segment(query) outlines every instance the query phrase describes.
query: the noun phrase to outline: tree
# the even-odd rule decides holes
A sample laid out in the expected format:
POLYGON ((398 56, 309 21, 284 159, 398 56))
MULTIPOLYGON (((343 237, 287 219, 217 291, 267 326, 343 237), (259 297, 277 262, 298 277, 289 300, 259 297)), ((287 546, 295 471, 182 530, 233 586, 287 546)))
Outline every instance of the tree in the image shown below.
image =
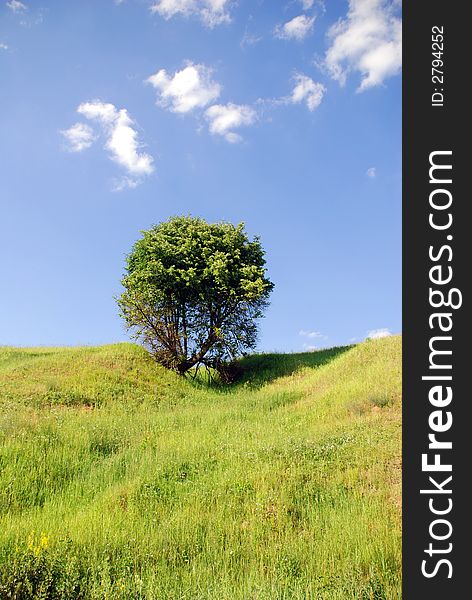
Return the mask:
POLYGON ((143 237, 135 243, 127 259, 126 273, 122 281, 124 292, 118 300, 121 315, 135 339, 141 341, 158 362, 168 368, 183 374, 193 367, 203 365, 217 369, 223 376, 228 373, 228 365, 240 354, 255 347, 257 336, 257 319, 263 316, 273 284, 266 276, 264 253, 258 237, 251 241, 246 234, 243 222, 236 226, 225 222, 210 224, 202 219, 188 216, 171 218, 143 232, 143 237))

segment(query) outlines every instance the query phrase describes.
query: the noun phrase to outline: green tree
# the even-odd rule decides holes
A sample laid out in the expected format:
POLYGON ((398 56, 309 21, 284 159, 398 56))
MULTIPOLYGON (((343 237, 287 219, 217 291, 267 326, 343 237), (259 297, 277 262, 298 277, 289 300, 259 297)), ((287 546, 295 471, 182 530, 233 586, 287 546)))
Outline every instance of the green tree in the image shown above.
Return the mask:
POLYGON ((127 260, 126 273, 122 281, 124 292, 118 300, 121 315, 134 338, 141 341, 159 363, 182 374, 201 364, 217 369, 223 376, 228 373, 228 365, 244 351, 255 347, 257 336, 257 319, 263 316, 273 284, 266 276, 264 253, 259 238, 249 239, 242 223, 236 226, 225 222, 210 224, 202 219, 188 216, 171 218, 143 232, 143 237, 135 243, 127 260))

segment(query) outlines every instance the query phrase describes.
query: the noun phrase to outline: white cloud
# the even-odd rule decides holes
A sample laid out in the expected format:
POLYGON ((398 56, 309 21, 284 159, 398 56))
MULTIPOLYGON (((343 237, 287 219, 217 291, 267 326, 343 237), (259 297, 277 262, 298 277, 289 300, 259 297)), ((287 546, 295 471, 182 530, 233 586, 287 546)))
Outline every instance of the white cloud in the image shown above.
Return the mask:
POLYGON ((166 108, 175 113, 184 114, 207 107, 204 113, 209 129, 212 134, 223 136, 228 142, 235 143, 241 141, 241 136, 233 130, 250 125, 255 122, 257 115, 255 110, 249 106, 231 103, 225 104, 212 104, 220 95, 221 85, 212 79, 212 70, 204 65, 188 62, 185 68, 169 76, 164 68, 148 78, 146 82, 151 84, 158 92, 157 105, 166 108))
POLYGON ((313 5, 314 4, 314 0, 300 0, 300 2, 304 10, 309 10, 313 5))
POLYGON ((158 91, 158 105, 169 108, 172 112, 181 113, 186 113, 191 111, 196 108, 203 108, 218 98, 222 87, 211 79, 212 71, 206 66, 189 62, 185 68, 177 72, 170 78, 164 68, 160 70, 145 81, 149 83, 158 91))
POLYGON ((340 20, 332 26, 328 33, 331 43, 325 57, 325 64, 330 75, 342 85, 346 82, 347 76, 353 71, 359 72, 362 77, 358 92, 382 84, 385 79, 398 73, 401 69, 402 51, 402 33, 401 18, 395 15, 398 8, 398 3, 385 0, 349 0, 349 10, 346 18, 340 20))
POLYGON ((61 131, 61 133, 67 141, 68 145, 68 149, 72 152, 80 152, 90 147, 96 138, 92 129, 92 128, 85 124, 78 122, 68 129, 61 131))
POLYGON ((294 77, 295 85, 291 95, 285 99, 285 102, 294 104, 298 103, 305 102, 310 111, 314 111, 320 105, 324 95, 326 92, 326 88, 323 84, 316 82, 306 75, 297 72, 294 77))
POLYGON ((312 339, 317 338, 326 339, 327 336, 326 336, 321 333, 317 331, 305 330, 300 330, 299 333, 300 336, 307 337, 312 339))
POLYGON ((278 25, 275 30, 275 36, 284 39, 294 39, 300 41, 304 39, 312 31, 315 18, 315 16, 309 17, 306 15, 299 15, 282 25, 278 25))
POLYGON ((137 132, 132 126, 134 123, 128 114, 126 109, 117 109, 112 103, 105 103, 98 101, 83 103, 77 109, 78 113, 89 119, 98 121, 105 127, 107 138, 106 147, 110 152, 112 159, 123 167, 129 172, 136 175, 146 175, 152 173, 154 169, 153 164, 153 158, 149 155, 145 153, 139 153, 139 149, 140 145, 137 138, 137 132))
POLYGON ((83 115, 88 119, 97 120, 103 124, 108 125, 112 124, 116 120, 117 114, 117 109, 112 103, 106 103, 96 100, 94 101, 80 104, 77 110, 78 113, 83 115))
MULTIPOLYGON (((125 187, 136 187, 143 176, 151 174, 154 170, 153 159, 150 155, 140 151, 140 145, 137 130, 133 127, 134 122, 130 117, 126 109, 117 109, 113 104, 96 101, 81 103, 76 111, 86 118, 99 123, 102 131, 106 138, 105 148, 109 151, 110 158, 126 170, 134 179, 126 176, 121 182, 121 190, 125 187)), ((71 150, 80 151, 89 147, 95 138, 93 131, 88 125, 77 123, 68 130, 62 132, 71 145, 71 150)))
POLYGON ((7 2, 6 1, 6 6, 11 10, 14 12, 21 12, 26 11, 28 7, 25 4, 18 0, 11 0, 7 2))
POLYGON ((312 352, 317 350, 320 349, 316 346, 307 344, 303 344, 303 349, 308 352, 312 352))
POLYGON ((186 17, 190 17, 194 16, 198 18, 208 27, 212 28, 223 23, 227 23, 231 21, 229 10, 230 0, 159 0, 151 6, 151 11, 158 14, 167 20, 175 16, 180 15, 186 17))
POLYGON ((303 337, 308 338, 309 342, 303 342, 303 349, 306 351, 312 351, 320 349, 325 346, 320 345, 316 346, 312 344, 314 340, 327 340, 328 336, 325 335, 318 331, 310 330, 303 330, 303 329, 299 331, 299 336, 303 337))
POLYGON ((0 50, 8 50, 8 45, 4 43, 0 43, 0 50))
POLYGON ((154 171, 153 162, 153 158, 148 154, 139 152, 140 144, 139 144, 137 131, 132 126, 134 123, 128 114, 126 109, 119 109, 117 117, 110 131, 109 137, 106 143, 106 147, 110 151, 112 159, 131 173, 135 175, 148 175, 154 171))
POLYGON ((366 339, 377 339, 387 337, 392 335, 391 331, 387 328, 379 328, 381 329, 376 329, 372 330, 367 333, 366 339))
POLYGON ((112 183, 112 192, 120 192, 126 189, 133 189, 137 187, 141 183, 137 180, 126 176, 118 179, 114 179, 112 183))
POLYGON ((214 105, 206 109, 205 116, 209 123, 209 129, 211 133, 224 136, 226 140, 232 143, 241 141, 241 136, 231 130, 244 126, 252 125, 257 117, 255 110, 247 105, 238 105, 231 103, 224 105, 214 105))
POLYGON ((371 178, 375 178, 376 176, 376 169, 375 167, 371 167, 367 169, 366 173, 367 177, 371 178))
POLYGON ((246 29, 240 42, 240 47, 243 49, 254 45, 258 43, 262 40, 262 37, 254 34, 249 33, 246 27, 246 29))

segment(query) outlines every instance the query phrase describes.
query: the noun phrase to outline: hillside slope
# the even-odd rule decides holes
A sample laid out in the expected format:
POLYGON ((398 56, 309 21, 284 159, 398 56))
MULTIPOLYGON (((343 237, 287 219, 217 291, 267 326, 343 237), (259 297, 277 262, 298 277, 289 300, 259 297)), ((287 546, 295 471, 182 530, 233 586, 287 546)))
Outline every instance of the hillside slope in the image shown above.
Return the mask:
POLYGON ((345 348, 293 355, 257 355, 243 359, 244 377, 238 385, 219 389, 182 379, 154 364, 143 350, 130 343, 91 348, 0 348, 0 598, 110 598, 255 600, 292 599, 395 599, 401 597, 400 459, 401 455, 401 337, 391 337, 345 348))

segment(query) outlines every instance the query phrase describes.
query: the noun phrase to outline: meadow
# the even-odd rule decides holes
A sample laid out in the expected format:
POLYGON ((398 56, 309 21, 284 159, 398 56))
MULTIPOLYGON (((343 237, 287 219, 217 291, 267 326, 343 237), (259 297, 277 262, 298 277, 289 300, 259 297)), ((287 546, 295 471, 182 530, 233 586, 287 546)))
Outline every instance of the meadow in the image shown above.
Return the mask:
POLYGON ((232 386, 216 386, 199 377, 195 380, 181 378, 155 364, 143 349, 131 343, 79 348, 0 348, 0 598, 8 599, 286 600, 395 600, 401 598, 401 337, 395 336, 351 346, 298 354, 260 354, 241 359, 242 379, 232 386))

